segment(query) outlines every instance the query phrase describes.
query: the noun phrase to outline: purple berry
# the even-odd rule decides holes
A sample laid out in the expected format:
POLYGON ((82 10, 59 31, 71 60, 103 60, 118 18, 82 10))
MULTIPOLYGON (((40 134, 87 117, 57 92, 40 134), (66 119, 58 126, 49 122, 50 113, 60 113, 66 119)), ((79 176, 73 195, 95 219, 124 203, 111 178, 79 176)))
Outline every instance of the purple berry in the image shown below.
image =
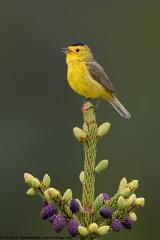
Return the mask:
POLYGON ((104 200, 105 201, 106 201, 110 200, 110 196, 108 194, 104 193, 102 193, 104 200))
POLYGON ((78 202, 74 199, 73 198, 70 202, 70 208, 73 214, 78 212, 80 207, 79 206, 78 202))
POLYGON ((42 209, 40 215, 42 220, 46 220, 48 217, 48 215, 47 210, 48 212, 47 206, 43 208, 42 209))
POLYGON ((62 215, 58 214, 60 215, 57 215, 53 222, 53 226, 55 231, 58 233, 64 228, 65 222, 65 221, 62 215))
POLYGON ((68 230, 71 236, 74 237, 78 234, 78 223, 73 219, 71 219, 68 224, 68 230))
POLYGON ((113 213, 111 209, 107 208, 103 208, 100 210, 100 214, 103 218, 107 218, 111 217, 111 216, 113 213))
POLYGON ((53 222, 57 216, 55 213, 54 215, 53 215, 49 218, 49 222, 53 223, 53 222))
POLYGON ((122 220, 122 223, 123 227, 124 227, 129 230, 133 229, 132 228, 133 223, 131 218, 128 216, 126 216, 124 220, 123 222, 122 220))
POLYGON ((48 204, 48 202, 44 200, 43 201, 43 207, 47 206, 48 204))
POLYGON ((119 232, 122 226, 121 222, 117 219, 115 219, 111 222, 111 226, 112 230, 116 233, 119 232))
POLYGON ((47 211, 48 209, 47 214, 48 212, 48 217, 51 217, 52 215, 57 213, 57 208, 51 203, 50 202, 47 206, 47 211))

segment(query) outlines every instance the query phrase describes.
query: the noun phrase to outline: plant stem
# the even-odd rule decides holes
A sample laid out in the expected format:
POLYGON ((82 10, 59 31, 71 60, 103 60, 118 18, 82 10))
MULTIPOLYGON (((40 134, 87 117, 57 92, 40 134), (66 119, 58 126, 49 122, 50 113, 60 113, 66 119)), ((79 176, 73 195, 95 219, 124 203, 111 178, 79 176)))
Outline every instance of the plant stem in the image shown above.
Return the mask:
POLYGON ((82 204, 84 208, 84 212, 85 224, 87 228, 90 223, 92 223, 92 214, 91 212, 93 203, 94 203, 95 180, 95 175, 94 171, 95 167, 96 152, 97 136, 97 127, 95 115, 93 107, 89 102, 88 102, 84 104, 83 109, 84 124, 83 128, 85 133, 86 133, 87 139, 83 142, 85 155, 84 166, 84 178, 83 189, 82 200, 82 204))

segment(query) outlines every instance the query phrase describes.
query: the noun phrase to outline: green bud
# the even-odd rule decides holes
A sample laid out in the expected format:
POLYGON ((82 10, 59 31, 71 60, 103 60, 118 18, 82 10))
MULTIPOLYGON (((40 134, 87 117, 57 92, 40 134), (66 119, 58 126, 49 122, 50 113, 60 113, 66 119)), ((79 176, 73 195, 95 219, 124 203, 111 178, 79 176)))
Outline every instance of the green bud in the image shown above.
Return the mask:
POLYGON ((136 195, 135 194, 131 194, 129 198, 127 199, 126 200, 127 207, 131 206, 135 201, 136 197, 136 195))
POLYGON ((99 138, 103 137, 106 133, 107 135, 107 131, 108 132, 110 127, 110 123, 106 122, 107 123, 104 123, 98 127, 97 136, 99 138))
POLYGON ((130 189, 128 188, 124 188, 124 189, 120 191, 120 195, 125 198, 129 196, 130 192, 130 189))
MULTIPOLYGON (((48 189, 48 193, 50 197, 51 198, 55 198, 59 195, 59 191, 54 188, 50 188, 48 189)), ((46 192, 46 191, 45 190, 45 192, 46 192)))
POLYGON ((121 182, 120 180, 119 189, 120 191, 127 187, 127 181, 125 177, 123 178, 122 178, 121 182))
POLYGON ((84 171, 81 171, 80 175, 79 176, 80 181, 83 185, 84 181, 84 171))
POLYGON ((128 184, 128 187, 132 190, 134 191, 135 190, 138 188, 138 180, 134 180, 128 184))
POLYGON ((124 209, 124 208, 126 205, 125 199, 121 196, 118 198, 117 205, 118 203, 118 208, 120 209, 124 209))
POLYGON ((77 127, 76 126, 73 130, 73 132, 76 138, 80 141, 85 141, 87 137, 86 136, 85 132, 81 129, 77 127))
POLYGON ((127 208, 134 204, 136 197, 136 195, 135 194, 131 194, 129 198, 126 199, 126 208, 127 208))
POLYGON ((98 229, 98 233, 101 237, 102 236, 108 233, 108 232, 110 228, 109 226, 103 226, 98 229))
POLYGON ((49 194, 48 190, 47 189, 44 193, 44 196, 47 201, 50 201, 51 199, 50 195, 49 194))
POLYGON ((84 208, 83 208, 81 203, 79 199, 75 199, 79 204, 80 209, 79 210, 80 213, 84 213, 84 208))
POLYGON ((40 185, 40 181, 36 178, 33 178, 31 184, 34 188, 39 188, 41 184, 40 185))
POLYGON ((137 198, 135 201, 136 208, 137 207, 142 206, 143 207, 145 203, 145 199, 143 198, 137 198))
POLYGON ((24 173, 24 178, 26 183, 31 184, 31 183, 34 178, 31 174, 27 173, 24 173))
POLYGON ((49 188, 51 180, 50 179, 49 175, 47 174, 45 174, 43 178, 43 183, 47 189, 48 188, 49 188))
POLYGON ((89 234, 88 230, 84 227, 82 226, 78 226, 78 231, 81 236, 85 237, 89 234))
POLYGON ((32 195, 36 195, 37 193, 35 189, 34 188, 30 188, 26 193, 28 193, 26 194, 31 196, 32 195))
POLYGON ((133 202, 136 198, 136 194, 131 194, 129 198, 130 199, 128 200, 133 202))
POLYGON ((92 223, 91 225, 90 223, 89 229, 90 233, 97 233, 98 231, 98 225, 96 223, 92 223))
POLYGON ((69 202, 70 201, 72 197, 72 193, 71 189, 67 189, 63 196, 63 200, 64 198, 65 202, 69 202))
POLYGON ((102 160, 102 162, 101 160, 97 166, 96 165, 95 172, 98 173, 99 173, 103 171, 107 168, 108 164, 108 160, 102 160))
POLYGON ((129 213, 129 217, 133 220, 131 221, 137 221, 137 215, 132 211, 130 211, 129 213))
POLYGON ((103 202, 103 195, 101 194, 98 196, 97 197, 94 202, 93 204, 92 211, 93 214, 100 210, 101 206, 102 208, 103 202))

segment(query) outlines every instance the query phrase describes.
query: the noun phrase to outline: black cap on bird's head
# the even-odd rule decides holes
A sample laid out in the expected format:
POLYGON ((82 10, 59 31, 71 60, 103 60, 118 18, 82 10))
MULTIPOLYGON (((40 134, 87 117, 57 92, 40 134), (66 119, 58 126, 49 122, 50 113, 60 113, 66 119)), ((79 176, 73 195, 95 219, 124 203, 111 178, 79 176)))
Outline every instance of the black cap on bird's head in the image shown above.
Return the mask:
POLYGON ((71 46, 84 46, 85 44, 84 43, 77 42, 75 43, 69 45, 71 46))

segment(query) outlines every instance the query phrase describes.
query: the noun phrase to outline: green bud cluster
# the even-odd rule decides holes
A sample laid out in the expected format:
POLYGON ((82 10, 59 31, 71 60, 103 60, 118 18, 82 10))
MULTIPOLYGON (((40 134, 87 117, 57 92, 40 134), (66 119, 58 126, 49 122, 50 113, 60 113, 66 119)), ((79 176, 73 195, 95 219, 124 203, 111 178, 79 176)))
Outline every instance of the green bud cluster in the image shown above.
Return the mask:
POLYGON ((92 223, 92 225, 91 223, 88 229, 82 226, 78 226, 78 230, 79 234, 83 237, 89 237, 86 239, 94 239, 92 238, 93 236, 97 237, 101 237, 107 234, 110 228, 109 226, 105 226, 99 227, 98 226, 96 223, 92 223))
POLYGON ((25 181, 30 187, 26 194, 30 195, 34 195, 38 194, 44 200, 55 205, 58 210, 58 214, 64 218, 67 225, 69 225, 69 230, 70 234, 84 240, 95 239, 95 240, 99 239, 103 236, 112 231, 118 232, 120 230, 115 228, 115 223, 124 224, 124 227, 131 229, 131 225, 125 225, 125 218, 129 219, 130 224, 137 220, 137 216, 134 212, 136 208, 143 207, 145 203, 145 198, 137 198, 135 192, 138 187, 138 180, 132 180, 129 184, 124 176, 119 185, 117 193, 111 198, 105 193, 100 194, 96 197, 94 196, 95 186, 95 175, 104 171, 108 165, 108 160, 101 160, 97 165, 95 164, 97 148, 96 150, 97 141, 105 135, 106 135, 111 125, 107 122, 97 127, 95 115, 95 110, 91 103, 85 102, 82 110, 84 119, 83 130, 77 127, 72 130, 77 140, 83 143, 85 155, 84 165, 84 169, 80 172, 79 179, 82 185, 82 201, 73 198, 72 189, 67 189, 62 196, 59 190, 50 186, 51 182, 49 175, 45 174, 42 181, 39 180, 30 174, 25 172, 24 177, 25 181), (74 226, 72 233, 72 223, 74 226))

